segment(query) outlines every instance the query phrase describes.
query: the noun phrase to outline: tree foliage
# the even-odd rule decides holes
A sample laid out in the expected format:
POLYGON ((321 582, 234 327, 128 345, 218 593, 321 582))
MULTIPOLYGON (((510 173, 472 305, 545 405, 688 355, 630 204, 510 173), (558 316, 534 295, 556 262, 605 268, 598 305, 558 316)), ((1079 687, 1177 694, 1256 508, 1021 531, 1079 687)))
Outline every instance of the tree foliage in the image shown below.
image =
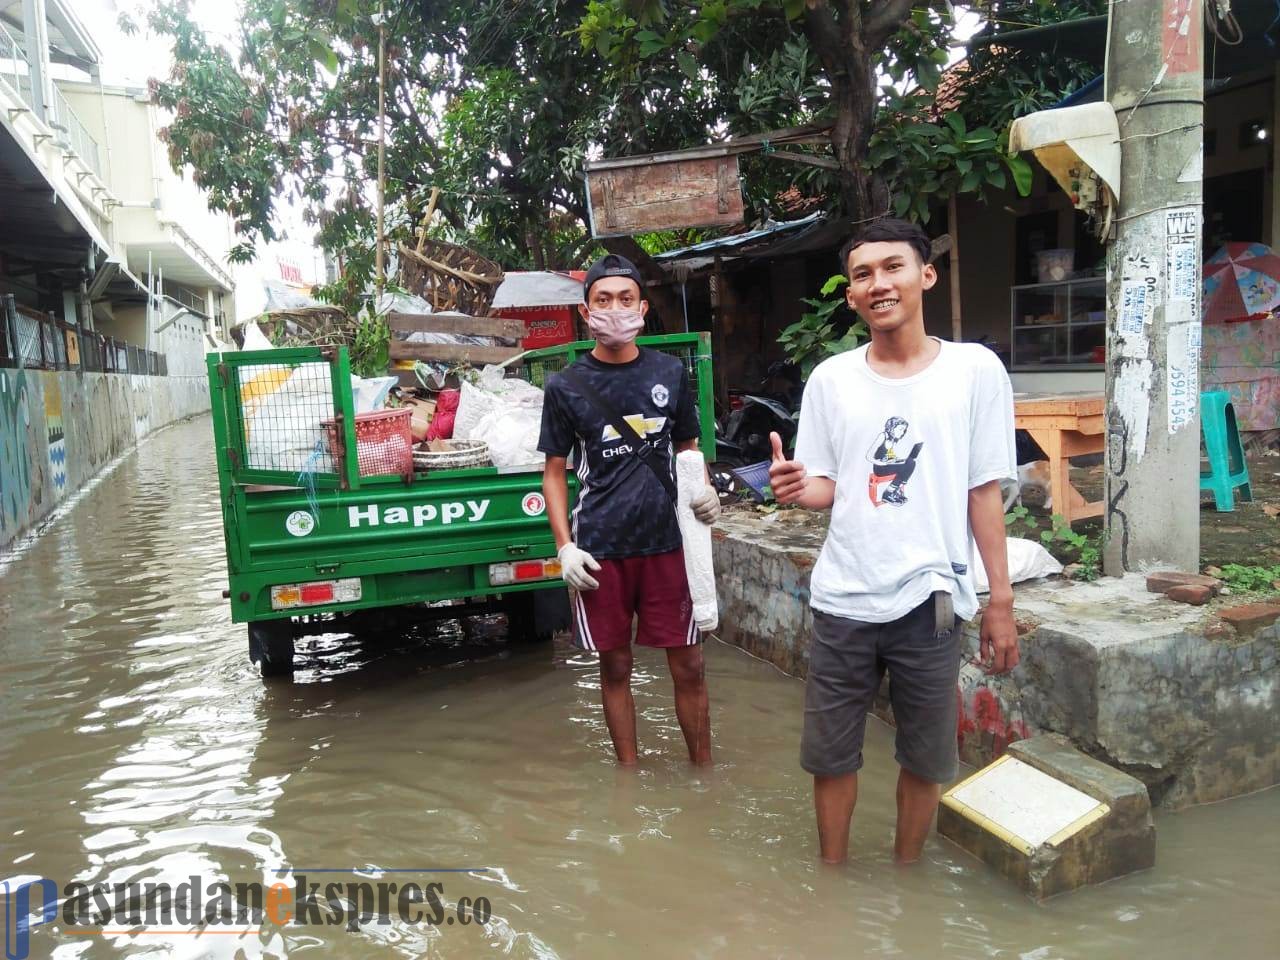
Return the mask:
MULTIPOLYGON (((1030 187, 1030 166, 1007 152, 1006 126, 1011 118, 1052 103, 1092 76, 1088 65, 994 46, 981 46, 950 78, 950 85, 938 96, 953 28, 951 3, 899 0, 592 0, 579 30, 585 44, 605 56, 620 74, 630 75, 658 65, 678 65, 689 87, 718 83, 732 90, 735 98, 723 124, 732 133, 756 132, 823 119, 832 124, 829 154, 837 169, 787 167, 766 157, 747 162, 748 178, 772 186, 770 174, 781 174, 809 196, 822 196, 853 221, 890 213, 928 221, 932 204, 955 193, 977 193, 1012 183, 1024 192, 1030 187), (742 65, 730 71, 722 47, 745 46, 742 65), (748 38, 766 38, 761 47, 748 38)), ((983 32, 996 34, 1096 13, 1106 8, 1103 0, 993 0, 980 5, 989 18, 983 32)), ((756 191, 752 197, 758 207, 767 201, 756 191)))
MULTIPOLYGON (((410 241, 433 185, 443 190, 434 233, 467 244, 510 267, 578 268, 598 248, 587 236, 582 165, 590 155, 616 156, 692 146, 722 137, 824 120, 833 123, 830 144, 787 150, 835 160, 834 169, 788 161, 769 150, 742 159, 744 183, 753 218, 773 211, 779 194, 793 186, 856 219, 893 209, 924 218, 931 198, 996 185, 1020 174, 1003 153, 1004 120, 1053 98, 1079 79, 1079 69, 1030 57, 1014 72, 995 50, 972 57, 973 75, 986 78, 960 99, 955 120, 930 112, 950 33, 947 4, 889 0, 386 0, 387 218, 392 241, 410 241)), ((173 48, 173 73, 152 83, 152 97, 173 114, 163 133, 174 167, 190 166, 213 208, 231 214, 239 239, 233 258, 249 259, 259 241, 276 238, 283 204, 294 205, 316 228, 320 245, 339 254, 346 273, 329 297, 354 304, 372 276, 377 124, 378 0, 244 0, 235 50, 223 49, 197 29, 187 0, 151 0, 144 27, 173 48)), ((989 4, 996 19, 1029 23, 1094 11, 1103 0, 1024 0, 989 4)), ((606 244, 639 259, 689 238, 686 231, 606 244)))

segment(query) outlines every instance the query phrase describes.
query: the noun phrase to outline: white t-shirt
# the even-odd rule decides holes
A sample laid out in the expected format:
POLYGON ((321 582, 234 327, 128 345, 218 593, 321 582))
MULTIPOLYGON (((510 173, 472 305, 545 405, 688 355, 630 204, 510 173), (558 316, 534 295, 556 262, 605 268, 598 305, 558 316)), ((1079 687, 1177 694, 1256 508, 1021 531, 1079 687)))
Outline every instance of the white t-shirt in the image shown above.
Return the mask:
POLYGON ((829 477, 837 482, 828 536, 811 576, 811 604, 822 613, 881 624, 901 618, 939 589, 951 592, 957 616, 970 620, 979 608, 971 577, 972 543, 968 517, 968 490, 993 480, 1017 480, 1011 381, 996 355, 983 345, 940 342, 942 350, 926 370, 905 379, 887 379, 876 374, 867 363, 867 346, 827 359, 813 371, 804 393, 795 456, 810 476, 829 477))

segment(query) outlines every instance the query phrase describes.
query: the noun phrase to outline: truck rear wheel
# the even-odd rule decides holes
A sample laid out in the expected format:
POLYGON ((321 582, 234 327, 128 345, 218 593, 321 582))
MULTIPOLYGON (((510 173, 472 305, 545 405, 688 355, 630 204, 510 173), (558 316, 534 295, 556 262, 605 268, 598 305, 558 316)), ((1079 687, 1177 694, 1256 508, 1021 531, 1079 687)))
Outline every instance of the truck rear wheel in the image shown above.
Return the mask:
POLYGON ((288 676, 294 672, 294 631, 292 622, 286 618, 248 623, 249 656, 251 661, 258 665, 262 678, 288 676))
POLYGON ((568 629, 570 622, 568 592, 564 587, 506 594, 502 599, 502 608, 508 619, 508 635, 512 641, 521 643, 544 642, 549 641, 557 631, 568 629))

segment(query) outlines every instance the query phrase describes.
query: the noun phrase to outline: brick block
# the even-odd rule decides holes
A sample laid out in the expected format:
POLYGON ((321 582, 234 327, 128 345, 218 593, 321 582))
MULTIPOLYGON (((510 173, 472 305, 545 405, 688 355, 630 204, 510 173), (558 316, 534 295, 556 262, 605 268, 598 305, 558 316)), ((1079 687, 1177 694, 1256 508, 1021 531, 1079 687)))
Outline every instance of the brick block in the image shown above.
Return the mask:
POLYGON ((1280 604, 1258 602, 1232 607, 1219 611, 1220 618, 1235 627, 1239 633, 1246 635, 1268 626, 1280 619, 1280 604))
POLYGON ((1141 782, 1078 751, 1058 736, 1041 735, 1009 745, 1008 756, 1108 806, 1104 814, 1077 829, 1065 831, 1033 847, 1021 845, 998 820, 976 817, 954 802, 955 795, 982 773, 948 790, 938 811, 937 832, 1004 875, 1034 899, 1041 900, 1084 886, 1096 884, 1155 865, 1156 836, 1148 792, 1141 782))
POLYGON ((1196 584, 1185 584, 1169 588, 1165 594, 1171 600, 1192 605, 1202 605, 1208 602, 1213 596, 1213 590, 1207 586, 1196 584))
POLYGON ((1208 587, 1216 594, 1221 585, 1219 581, 1212 577, 1201 574, 1176 571, 1158 571, 1147 575, 1146 584, 1148 592, 1157 593, 1166 593, 1174 587, 1186 585, 1196 585, 1208 587))

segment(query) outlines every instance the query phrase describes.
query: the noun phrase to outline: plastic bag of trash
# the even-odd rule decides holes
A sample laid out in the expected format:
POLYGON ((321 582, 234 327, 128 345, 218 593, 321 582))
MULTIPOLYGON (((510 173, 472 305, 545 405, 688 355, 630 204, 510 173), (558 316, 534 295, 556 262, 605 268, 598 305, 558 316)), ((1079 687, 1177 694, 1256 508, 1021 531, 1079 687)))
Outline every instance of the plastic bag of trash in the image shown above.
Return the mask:
POLYGON ((362 378, 352 374, 351 379, 354 404, 356 414, 375 412, 384 409, 390 389, 398 383, 398 378, 393 376, 388 377, 362 378))
MULTIPOLYGON (((1016 583, 1060 573, 1064 567, 1041 544, 1023 538, 1008 538, 1006 542, 1010 583, 1016 583)), ((979 594, 988 593, 990 589, 988 578, 981 556, 975 545, 972 549, 973 560, 972 570, 975 592, 979 594)))
POLYGON ((503 368, 489 365, 479 375, 477 385, 463 380, 453 436, 462 439, 483 439, 473 435, 480 422, 486 417, 500 410, 516 408, 535 411, 540 419, 543 399, 542 390, 526 381, 513 378, 505 378, 503 368))
POLYGON ((541 469, 546 458, 537 448, 541 422, 541 407, 503 406, 488 414, 473 428, 470 439, 481 440, 487 444, 493 465, 501 469, 527 467, 531 470, 541 469))
POLYGON ((453 436, 462 439, 483 440, 488 446, 493 464, 501 469, 527 466, 536 470, 545 460, 537 448, 541 422, 543 390, 525 381, 506 377, 504 367, 491 365, 482 370, 475 384, 463 381, 453 436))
POLYGON ((327 473, 335 470, 327 446, 322 422, 333 415, 332 387, 327 367, 317 371, 317 365, 307 364, 298 367, 274 392, 264 397, 252 412, 247 412, 246 420, 248 468, 287 471, 298 473, 327 473))

